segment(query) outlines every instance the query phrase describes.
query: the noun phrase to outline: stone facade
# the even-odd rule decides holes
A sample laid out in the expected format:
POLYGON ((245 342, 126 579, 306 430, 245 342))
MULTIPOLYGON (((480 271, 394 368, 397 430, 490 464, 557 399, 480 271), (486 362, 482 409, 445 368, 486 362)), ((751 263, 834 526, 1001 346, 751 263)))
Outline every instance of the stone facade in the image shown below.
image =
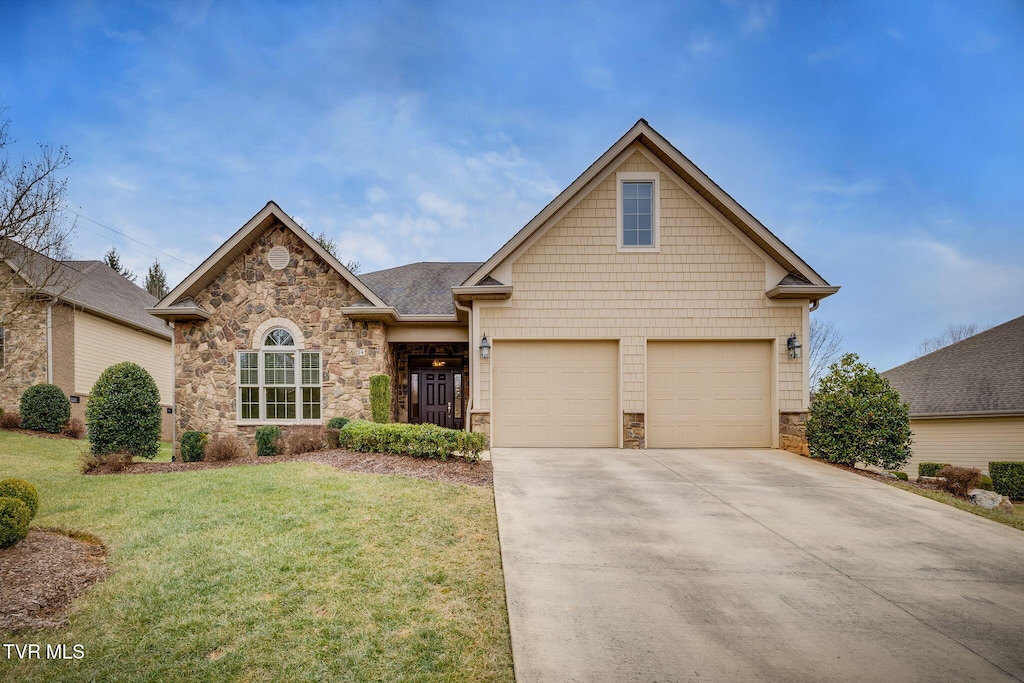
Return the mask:
POLYGON ((194 297, 197 304, 212 315, 206 322, 178 322, 175 327, 175 388, 178 435, 187 430, 234 434, 250 445, 254 443, 255 425, 240 425, 237 421, 237 351, 252 349, 260 341, 253 338, 258 327, 274 317, 288 321, 301 333, 303 349, 321 351, 323 422, 334 416, 370 419, 369 377, 392 372, 383 323, 354 321, 342 315, 340 309, 362 300, 362 295, 288 229, 280 226, 266 230, 246 252, 228 265, 217 278, 194 297), (292 257, 283 270, 272 269, 266 257, 273 246, 285 246, 292 257))
POLYGON ((392 358, 391 363, 395 373, 392 379, 392 420, 403 423, 408 422, 409 410, 408 405, 410 358, 421 357, 454 358, 461 359, 461 366, 455 369, 462 371, 463 381, 463 401, 470 393, 468 342, 430 343, 406 343, 398 342, 390 345, 392 358))
POLYGON ((471 416, 470 431, 476 433, 483 433, 488 439, 488 447, 490 444, 490 412, 472 412, 471 416))
POLYGON ((779 448, 805 456, 810 456, 806 437, 806 423, 809 417, 809 412, 781 412, 779 426, 779 448))
POLYGON ((7 410, 18 410, 21 395, 29 386, 47 382, 46 315, 46 304, 42 302, 32 302, 20 307, 16 315, 0 317, 4 331, 3 363, 0 369, 0 408, 7 410))
POLYGON ((632 449, 642 449, 646 447, 645 440, 645 413, 623 413, 623 448, 632 449))

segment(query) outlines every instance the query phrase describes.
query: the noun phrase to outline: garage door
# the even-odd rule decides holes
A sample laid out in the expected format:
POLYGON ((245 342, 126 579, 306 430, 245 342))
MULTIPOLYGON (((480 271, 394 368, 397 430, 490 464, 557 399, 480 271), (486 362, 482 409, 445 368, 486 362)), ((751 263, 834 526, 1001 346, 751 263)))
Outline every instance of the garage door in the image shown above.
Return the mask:
POLYGON ((771 388, 771 342, 762 341, 665 342, 648 342, 647 353, 647 384, 646 442, 648 447, 770 447, 772 443, 771 388))
POLYGON ((493 385, 492 440, 494 446, 558 447, 562 446, 617 447, 622 423, 618 415, 618 342, 590 341, 499 341, 493 343, 492 360, 493 385))

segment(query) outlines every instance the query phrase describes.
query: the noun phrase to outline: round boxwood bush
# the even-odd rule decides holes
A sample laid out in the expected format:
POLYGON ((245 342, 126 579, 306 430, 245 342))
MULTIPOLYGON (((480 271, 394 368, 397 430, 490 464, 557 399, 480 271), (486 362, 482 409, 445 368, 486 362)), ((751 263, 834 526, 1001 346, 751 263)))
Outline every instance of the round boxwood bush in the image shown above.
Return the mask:
POLYGON ((86 411, 86 422, 92 454, 98 455, 121 453, 152 459, 158 452, 161 429, 161 411, 159 391, 151 375, 143 368, 131 362, 123 362, 107 368, 99 377, 91 390, 86 411))
POLYGON ((52 384, 38 384, 30 387, 23 393, 20 402, 21 427, 25 429, 55 433, 60 433, 68 422, 70 415, 70 401, 60 388, 52 384))
POLYGON ((21 500, 16 498, 0 497, 0 548, 6 548, 24 539, 28 534, 29 524, 31 520, 30 508, 21 500))
POLYGON ((348 424, 350 420, 344 417, 334 417, 329 419, 326 426, 331 429, 342 429, 348 424))
POLYGON ((266 457, 277 456, 281 451, 281 447, 282 431, 277 425, 266 425, 256 428, 255 437, 257 448, 257 456, 266 457))
POLYGON ((182 462, 195 462, 202 461, 205 456, 205 451, 209 440, 209 436, 206 432, 196 431, 185 431, 182 436, 180 447, 182 462))
POLYGON ((24 479, 14 478, 8 478, 0 481, 0 497, 13 498, 18 499, 25 503, 28 507, 30 512, 30 519, 35 517, 38 511, 39 505, 39 498, 38 493, 34 485, 24 479))

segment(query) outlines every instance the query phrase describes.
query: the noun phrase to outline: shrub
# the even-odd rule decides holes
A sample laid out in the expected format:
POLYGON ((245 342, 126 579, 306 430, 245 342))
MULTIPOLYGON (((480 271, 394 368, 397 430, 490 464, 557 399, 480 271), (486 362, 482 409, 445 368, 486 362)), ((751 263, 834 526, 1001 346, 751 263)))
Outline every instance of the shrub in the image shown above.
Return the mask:
POLYGON ((1016 461, 989 462, 989 471, 995 492, 1015 500, 1024 500, 1024 462, 1016 461))
POLYGON ((918 466, 918 477, 937 477, 939 472, 943 469, 950 466, 948 463, 921 462, 918 466))
POLYGON ((112 366, 103 371, 92 388, 86 410, 86 421, 91 449, 94 454, 125 453, 149 459, 153 458, 158 452, 162 421, 159 392, 151 375, 143 368, 133 363, 123 362, 112 366))
POLYGON ((326 426, 331 429, 335 429, 339 430, 345 427, 350 421, 348 418, 340 417, 333 417, 328 421, 326 426))
POLYGON ((225 461, 239 459, 246 455, 246 451, 239 439, 232 435, 214 435, 209 441, 206 448, 206 459, 212 461, 225 461))
POLYGON ((38 384, 30 387, 23 393, 20 403, 21 424, 22 428, 37 431, 42 431, 55 434, 62 432, 70 417, 70 401, 60 388, 52 384, 38 384))
POLYGON ((370 377, 370 398, 372 419, 376 423, 390 423, 390 407, 391 399, 390 376, 381 374, 370 377))
POLYGON ((181 457, 183 462, 197 462, 204 460, 206 446, 209 440, 209 436, 206 432, 194 431, 186 431, 182 434, 180 445, 181 457))
POLYGON ((851 466, 859 462, 892 470, 902 468, 911 456, 911 436, 908 405, 902 402, 897 391, 872 368, 861 362, 856 354, 846 354, 839 362, 832 365, 829 374, 821 380, 807 425, 806 435, 811 456, 851 466))
POLYGON ((257 448, 257 456, 277 456, 280 452, 281 430, 278 426, 270 425, 266 425, 256 428, 255 437, 257 448))
POLYGON ((941 484, 943 489, 954 495, 966 498, 969 492, 977 487, 981 477, 981 473, 979 469, 953 466, 947 466, 940 471, 938 476, 945 480, 941 484))
POLYGON ((340 436, 340 429, 338 428, 325 427, 322 431, 322 437, 325 448, 330 449, 337 449, 341 447, 340 436))
POLYGON ((486 443, 486 438, 483 434, 443 428, 430 424, 383 424, 352 420, 340 433, 341 445, 354 451, 396 453, 444 460, 458 453, 465 459, 472 462, 478 461, 486 443))
POLYGON ((19 499, 27 505, 30 511, 30 519, 34 518, 38 512, 39 504, 39 498, 38 493, 34 485, 23 479, 11 478, 0 481, 0 497, 12 498, 19 499))
POLYGON ((980 481, 978 485, 978 488, 989 491, 994 491, 993 482, 990 476, 982 474, 980 481))
POLYGON ((15 429, 20 428, 21 424, 20 414, 16 411, 4 411, 0 416, 0 428, 9 429, 15 429))
POLYGON ((122 472, 132 464, 133 458, 131 454, 124 453, 94 454, 88 451, 84 451, 81 455, 79 463, 79 469, 82 474, 89 474, 104 465, 109 472, 122 472))
POLYGON ((0 548, 9 547, 22 540, 28 535, 29 525, 31 518, 29 507, 21 500, 16 498, 0 497, 0 548))
POLYGON ((902 481, 908 481, 909 479, 907 473, 900 471, 891 471, 889 472, 898 479, 902 481))
POLYGON ((85 426, 82 420, 78 418, 70 418, 63 430, 64 435, 76 439, 80 439, 85 432, 85 426))
POLYGON ((285 453, 292 455, 307 453, 323 449, 323 440, 320 427, 308 426, 291 428, 285 438, 285 453))

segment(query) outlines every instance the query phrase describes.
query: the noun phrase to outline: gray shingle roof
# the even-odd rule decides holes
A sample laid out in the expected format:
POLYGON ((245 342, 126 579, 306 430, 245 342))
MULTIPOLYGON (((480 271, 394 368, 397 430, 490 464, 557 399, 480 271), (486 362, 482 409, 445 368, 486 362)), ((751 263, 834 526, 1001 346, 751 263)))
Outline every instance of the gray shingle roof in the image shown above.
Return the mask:
POLYGON ((451 288, 462 284, 482 264, 478 262, 420 262, 412 264, 359 275, 359 279, 390 306, 394 307, 401 315, 453 315, 455 311, 451 288))
POLYGON ((964 413, 1024 413, 1024 316, 1022 316, 882 373, 900 393, 904 401, 909 403, 912 416, 964 413))

